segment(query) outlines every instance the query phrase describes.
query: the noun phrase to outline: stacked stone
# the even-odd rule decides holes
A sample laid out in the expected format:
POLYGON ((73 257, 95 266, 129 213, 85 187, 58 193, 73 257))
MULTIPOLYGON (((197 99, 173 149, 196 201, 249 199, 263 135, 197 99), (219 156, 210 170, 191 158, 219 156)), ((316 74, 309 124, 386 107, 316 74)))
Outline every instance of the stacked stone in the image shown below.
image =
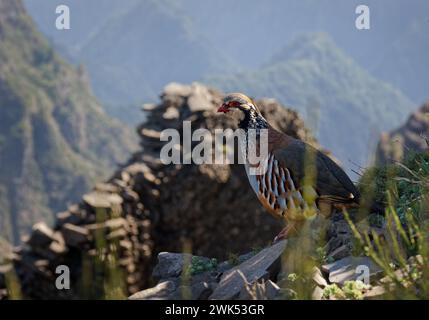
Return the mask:
MULTIPOLYGON (((160 219, 153 234, 158 252, 162 250, 180 252, 186 248, 198 255, 208 255, 223 259, 230 253, 245 252, 250 244, 256 247, 268 244, 279 231, 282 225, 266 213, 259 203, 256 197, 250 190, 244 170, 241 165, 176 165, 162 166, 161 183, 159 187, 160 192, 157 211, 160 219)), ((195 83, 190 86, 173 83, 165 88, 161 98, 161 103, 156 105, 145 105, 144 109, 148 115, 146 123, 139 128, 143 149, 142 157, 152 157, 158 160, 161 148, 165 145, 159 141, 162 129, 176 129, 182 137, 183 121, 191 121, 193 130, 206 127, 213 134, 216 128, 236 128, 236 121, 216 112, 222 102, 223 94, 217 91, 195 83)), ((264 99, 256 101, 263 114, 274 127, 293 136, 311 143, 317 147, 317 143, 306 128, 297 113, 282 106, 273 99, 264 99)), ((200 142, 196 141, 192 146, 200 142)))
MULTIPOLYGON (((112 281, 112 286, 123 288, 124 294, 128 295, 154 284, 151 275, 156 255, 162 251, 191 251, 195 254, 223 259, 230 253, 240 253, 248 251, 250 247, 260 247, 269 243, 283 226, 266 213, 249 187, 243 167, 239 165, 164 165, 160 159, 160 151, 166 142, 159 141, 163 129, 177 129, 181 135, 185 119, 192 122, 192 129, 207 128, 213 133, 216 128, 234 128, 235 123, 230 119, 216 112, 222 100, 223 94, 200 84, 184 85, 173 83, 165 87, 159 104, 148 104, 142 107, 148 119, 137 130, 141 140, 142 150, 133 154, 128 163, 124 165, 107 181, 96 185, 93 191, 83 196, 82 201, 57 214, 56 222, 52 229, 43 224, 36 224, 31 234, 17 251, 13 260, 24 297, 33 298, 106 298, 101 281, 109 279, 113 269, 118 269, 122 283, 112 281), (71 290, 58 290, 55 285, 56 269, 60 264, 70 267, 71 290)), ((256 101, 263 114, 273 126, 293 136, 319 147, 297 114, 271 99, 256 101)), ((4 287, 0 277, 0 289, 4 287)))
MULTIPOLYGON (((52 229, 44 223, 35 224, 31 233, 24 241, 24 245, 18 249, 14 258, 13 258, 21 289, 25 296, 33 298, 55 298, 104 297, 102 283, 85 293, 84 284, 78 284, 80 278, 87 276, 89 278, 93 277, 95 265, 100 261, 104 266, 107 260, 114 258, 116 267, 121 271, 121 278, 124 296, 148 285, 152 255, 153 245, 151 238, 152 218, 148 207, 144 205, 142 198, 150 199, 156 192, 155 180, 151 169, 144 163, 135 162, 123 167, 107 182, 97 184, 93 191, 83 196, 81 203, 70 206, 66 211, 58 213, 55 225, 52 229), (58 290, 55 283, 57 266, 64 265, 70 269, 71 290, 58 290)), ((5 288, 4 276, 0 276, 0 288, 5 288)))

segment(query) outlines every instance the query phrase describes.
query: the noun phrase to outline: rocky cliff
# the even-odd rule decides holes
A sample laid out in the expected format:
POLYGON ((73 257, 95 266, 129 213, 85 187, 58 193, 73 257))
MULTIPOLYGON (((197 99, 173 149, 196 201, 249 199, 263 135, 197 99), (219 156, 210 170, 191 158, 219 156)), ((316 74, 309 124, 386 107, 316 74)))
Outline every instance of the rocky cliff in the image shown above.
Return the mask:
POLYGON ((56 54, 47 41, 36 29, 20 1, 10 0, 1 0, 0 5, 0 205, 0 235, 12 242, 18 243, 22 234, 28 232, 31 225, 37 221, 53 221, 54 212, 65 209, 67 204, 78 200, 82 193, 87 192, 94 182, 101 178, 105 179, 118 162, 125 161, 129 152, 135 147, 135 138, 130 130, 120 123, 108 117, 92 94, 84 70, 80 68, 75 68, 66 63, 56 54))
POLYGON ((378 144, 376 157, 378 163, 389 163, 403 160, 404 156, 410 151, 415 151, 420 152, 428 148, 429 126, 429 102, 425 102, 418 110, 411 114, 405 124, 389 133, 383 133, 378 144))
MULTIPOLYGON (((231 253, 238 254, 246 252, 251 248, 261 247, 270 242, 283 226, 264 211, 249 186, 242 165, 164 165, 160 162, 159 153, 164 143, 159 140, 161 130, 174 127, 181 132, 184 119, 192 121, 192 129, 207 128, 212 131, 216 128, 234 127, 232 121, 216 112, 224 94, 199 84, 183 85, 173 83, 164 88, 159 104, 143 106, 148 120, 138 128, 142 149, 138 152, 108 180, 97 185, 93 191, 83 196, 82 201, 57 214, 55 226, 52 230, 43 224, 36 224, 25 245, 3 259, 12 261, 15 268, 2 273, 10 276, 15 269, 24 296, 34 298, 63 298, 90 297, 94 298, 125 297, 154 283, 151 277, 155 256, 162 251, 187 252, 225 260, 231 253), (71 291, 58 291, 55 287, 55 269, 60 263, 69 266, 72 280, 71 291)), ((257 101, 266 119, 279 129, 293 136, 318 146, 297 113, 282 106, 274 100, 267 99, 257 101)), ((332 245, 333 249, 342 245, 342 241, 339 237, 332 245)))

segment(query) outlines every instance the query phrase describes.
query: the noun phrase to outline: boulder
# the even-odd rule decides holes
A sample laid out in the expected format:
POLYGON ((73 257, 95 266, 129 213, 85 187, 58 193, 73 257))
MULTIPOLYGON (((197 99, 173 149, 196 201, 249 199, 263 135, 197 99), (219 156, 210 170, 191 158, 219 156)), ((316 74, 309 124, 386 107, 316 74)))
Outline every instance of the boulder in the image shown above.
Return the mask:
POLYGON ((369 290, 364 293, 364 299, 369 300, 375 300, 382 299, 386 292, 385 288, 382 286, 376 286, 369 289, 369 290))
POLYGON ((178 277, 182 272, 185 260, 189 263, 191 262, 192 256, 191 254, 172 253, 166 252, 162 252, 158 254, 158 262, 153 271, 153 277, 160 279, 162 279, 178 277))
POLYGON ((269 247, 264 249, 240 265, 225 272, 222 276, 219 285, 208 299, 223 300, 231 299, 237 296, 246 285, 251 284, 265 276, 267 271, 281 255, 286 247, 287 240, 283 240, 269 247))
POLYGON ((168 96, 180 96, 185 97, 190 95, 191 93, 191 87, 188 85, 184 85, 179 83, 173 82, 172 82, 165 87, 162 94, 163 97, 168 96))
POLYGON ((173 281, 164 281, 159 283, 158 283, 155 287, 138 292, 134 294, 127 299, 131 300, 160 300, 169 299, 170 295, 174 292, 177 286, 173 281))
POLYGON ((193 112, 203 111, 210 110, 213 108, 211 99, 211 95, 207 88, 207 87, 197 83, 193 83, 191 87, 191 94, 189 95, 187 103, 190 110, 193 112))
POLYGON ((47 226, 44 222, 40 222, 33 225, 31 235, 26 243, 33 247, 45 247, 49 245, 50 243, 56 239, 56 237, 53 230, 47 226))
POLYGON ((115 194, 104 193, 104 192, 93 191, 93 192, 87 194, 83 196, 83 201, 91 207, 93 208, 104 209, 108 209, 115 205, 119 205, 122 203, 122 199, 119 195, 115 194))
POLYGON ((357 280, 358 277, 361 276, 361 271, 359 271, 358 267, 367 267, 371 278, 382 271, 379 266, 374 263, 369 257, 356 257, 350 256, 340 260, 321 266, 323 271, 329 274, 329 279, 330 283, 342 284, 346 281, 357 280))
POLYGON ((238 300, 272 300, 276 298, 279 294, 280 290, 279 286, 270 280, 266 281, 262 281, 262 283, 256 282, 251 285, 247 284, 241 289, 240 294, 238 300))
POLYGON ((167 120, 171 120, 178 119, 180 115, 179 111, 174 107, 170 107, 162 114, 163 119, 167 120))
POLYGON ((312 294, 312 300, 322 300, 324 291, 321 287, 317 286, 316 286, 313 291, 312 294))
POLYGON ((332 251, 328 256, 328 261, 334 261, 339 260, 348 256, 349 256, 352 250, 350 245, 348 244, 344 244, 332 251))
POLYGON ((67 223, 62 226, 62 232, 65 242, 68 246, 77 247, 86 242, 89 241, 89 230, 86 228, 80 226, 74 225, 67 223))
POLYGON ((328 284, 320 269, 316 267, 313 268, 313 273, 312 278, 316 285, 323 288, 327 286, 328 286, 328 284))

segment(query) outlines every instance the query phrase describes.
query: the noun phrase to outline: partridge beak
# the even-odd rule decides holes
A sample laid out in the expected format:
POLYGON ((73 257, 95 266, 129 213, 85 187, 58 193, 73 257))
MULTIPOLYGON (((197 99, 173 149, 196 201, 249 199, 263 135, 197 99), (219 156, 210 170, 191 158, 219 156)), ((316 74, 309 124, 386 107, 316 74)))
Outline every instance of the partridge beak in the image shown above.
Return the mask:
POLYGON ((225 104, 220 105, 222 106, 217 110, 217 112, 221 112, 225 113, 229 112, 229 111, 225 104))

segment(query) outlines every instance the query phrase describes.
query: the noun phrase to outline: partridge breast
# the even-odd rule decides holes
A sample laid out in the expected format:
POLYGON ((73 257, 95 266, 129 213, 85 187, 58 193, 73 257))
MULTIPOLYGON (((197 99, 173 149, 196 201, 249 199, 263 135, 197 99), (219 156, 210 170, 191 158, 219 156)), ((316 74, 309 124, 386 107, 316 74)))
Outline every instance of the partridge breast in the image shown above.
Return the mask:
POLYGON ((250 176, 247 164, 246 169, 250 183, 258 198, 266 210, 275 217, 290 220, 303 220, 310 212, 318 213, 320 203, 340 204, 345 205, 351 203, 357 203, 359 198, 358 191, 348 177, 337 164, 321 152, 298 140, 293 140, 292 142, 279 148, 273 147, 268 156, 267 168, 264 174, 250 176), (309 168, 305 169, 306 157, 310 166, 314 166, 313 171, 315 175, 311 183, 304 185, 303 182, 309 168))
MULTIPOLYGON (((283 167, 275 157, 273 153, 270 153, 268 157, 267 168, 264 174, 258 175, 248 175, 250 183, 258 198, 261 203, 268 212, 277 218, 284 218, 287 220, 300 220, 304 218, 302 214, 305 210, 310 208, 317 210, 316 204, 314 202, 309 204, 305 201, 298 185, 293 179, 288 168, 283 167)), ((316 194, 315 190, 312 191, 316 194)))

